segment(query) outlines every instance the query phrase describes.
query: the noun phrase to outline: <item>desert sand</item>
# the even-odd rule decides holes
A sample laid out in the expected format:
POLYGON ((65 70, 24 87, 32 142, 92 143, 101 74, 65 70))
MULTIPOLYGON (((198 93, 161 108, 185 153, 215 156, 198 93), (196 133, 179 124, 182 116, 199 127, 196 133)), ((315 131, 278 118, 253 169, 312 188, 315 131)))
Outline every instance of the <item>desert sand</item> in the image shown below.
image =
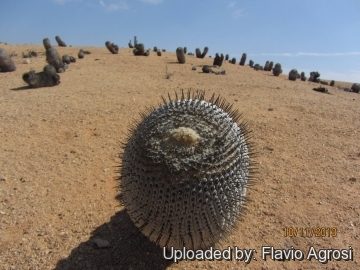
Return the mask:
MULTIPOLYGON (((334 87, 326 86, 331 94, 319 93, 311 89, 320 85, 312 82, 289 81, 285 74, 276 77, 270 72, 256 71, 247 66, 234 65, 224 61, 222 68, 226 70, 226 75, 204 74, 201 70, 202 65, 212 65, 213 58, 198 59, 194 56, 186 56, 186 64, 178 64, 174 47, 172 52, 163 52, 161 58, 152 51, 149 57, 134 56, 131 49, 121 47, 118 55, 112 55, 105 47, 81 47, 93 53, 70 64, 68 70, 61 74, 61 82, 58 86, 34 89, 28 89, 22 79, 22 74, 32 69, 39 71, 46 65, 43 45, 0 45, 3 49, 18 54, 13 57, 18 69, 14 72, 0 74, 0 269, 313 269, 360 269, 360 142, 360 94, 343 92, 343 87, 351 87, 353 82, 336 82, 334 87), (128 127, 147 106, 157 106, 168 93, 174 97, 174 92, 189 88, 205 90, 208 98, 214 93, 222 96, 241 112, 251 131, 257 154, 258 172, 255 183, 248 190, 247 210, 238 225, 217 248, 235 247, 256 250, 255 258, 248 265, 242 261, 182 261, 175 263, 165 260, 161 249, 139 234, 119 201, 119 172, 121 143, 126 142, 128 127), (348 249, 351 245, 353 252, 353 261, 329 261, 326 265, 315 260, 287 261, 262 260, 261 246, 272 246, 277 249, 300 249, 305 255, 311 246, 317 249, 348 249), (309 236, 284 237, 284 228, 336 228, 338 235, 321 237, 309 236), (39 57, 31 58, 31 64, 23 64, 21 53, 33 49, 39 57), (99 239, 105 241, 105 248, 99 248, 96 243, 99 239), (191 66, 198 66, 194 72, 191 66)), ((56 47, 59 53, 77 56, 80 47, 56 47)))

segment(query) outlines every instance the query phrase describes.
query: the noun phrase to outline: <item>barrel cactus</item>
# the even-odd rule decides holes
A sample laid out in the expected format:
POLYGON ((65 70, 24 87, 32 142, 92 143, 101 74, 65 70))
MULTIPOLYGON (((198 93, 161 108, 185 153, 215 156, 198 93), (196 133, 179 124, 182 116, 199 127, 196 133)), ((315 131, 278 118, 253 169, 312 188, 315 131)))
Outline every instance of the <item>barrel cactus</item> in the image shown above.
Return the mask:
POLYGON ((354 83, 351 88, 352 92, 359 93, 360 91, 360 84, 358 83, 354 83))
POLYGON ((67 46, 65 42, 61 40, 62 39, 58 36, 56 36, 55 38, 56 42, 57 40, 58 46, 62 47, 66 47, 67 46))
POLYGON ((253 67, 254 63, 254 61, 252 60, 249 61, 249 66, 252 67, 253 67))
POLYGON ((254 68, 256 71, 260 70, 260 65, 258 64, 256 64, 255 63, 254 68))
POLYGON ((288 75, 289 80, 296 81, 298 75, 298 71, 296 69, 292 69, 289 73, 289 77, 288 75))
POLYGON ((213 65, 222 66, 223 60, 224 60, 224 56, 223 54, 219 55, 220 54, 216 53, 213 63, 213 65))
POLYGON ((37 73, 33 70, 29 71, 31 72, 24 73, 22 77, 24 81, 25 82, 32 88, 49 87, 54 86, 60 84, 60 76, 55 72, 57 72, 55 68, 51 65, 46 65, 48 66, 45 66, 42 72, 37 73))
POLYGON ((184 51, 182 47, 178 47, 176 50, 176 55, 179 63, 184 64, 186 62, 185 55, 184 51))
POLYGON ((16 70, 16 68, 15 64, 8 53, 3 49, 0 49, 0 72, 11 72, 16 70))
POLYGON ((78 53, 78 58, 80 59, 84 58, 84 54, 85 55, 83 50, 81 48, 78 53))
POLYGON ((153 48, 154 52, 155 52, 159 51, 158 50, 157 46, 154 46, 154 50, 153 48))
POLYGON ((233 228, 242 212, 246 198, 247 187, 253 178, 252 159, 252 147, 248 140, 248 131, 237 110, 233 110, 231 105, 221 98, 214 95, 209 99, 205 99, 205 93, 201 91, 189 91, 185 95, 183 90, 181 96, 172 100, 170 96, 168 102, 163 98, 164 104, 157 109, 153 108, 141 114, 142 120, 134 125, 124 146, 120 179, 121 199, 131 219, 144 235, 161 247, 173 248, 204 249, 210 247, 223 238, 233 228))
POLYGON ((247 54, 245 53, 243 53, 239 64, 242 66, 244 66, 246 61, 247 54))
POLYGON ((43 44, 46 50, 46 60, 49 64, 49 65, 53 66, 58 73, 61 73, 65 71, 67 67, 67 65, 63 63, 62 58, 54 47, 52 47, 52 46, 49 39, 48 38, 44 38, 43 40, 43 44))
POLYGON ((187 54, 187 47, 184 47, 183 50, 184 50, 184 54, 187 54))
POLYGON ((162 54, 160 50, 157 51, 157 56, 161 56, 162 54))
POLYGON ((273 69, 273 75, 275 76, 279 76, 282 72, 281 64, 277 63, 277 65, 276 63, 273 69))
POLYGON ((335 82, 333 79, 330 83, 330 86, 334 86, 335 82))
POLYGON ((226 54, 225 56, 225 60, 228 61, 229 59, 229 54, 226 54))
POLYGON ((236 58, 234 56, 231 60, 232 65, 233 64, 236 64, 236 58))
POLYGON ((62 59, 63 63, 70 64, 71 62, 70 57, 69 56, 65 54, 65 55, 62 56, 62 59))
POLYGON ((300 77, 301 81, 306 81, 306 77, 304 72, 301 72, 300 77))
POLYGON ((207 47, 205 47, 202 54, 201 53, 201 58, 204 58, 208 52, 209 48, 207 47))

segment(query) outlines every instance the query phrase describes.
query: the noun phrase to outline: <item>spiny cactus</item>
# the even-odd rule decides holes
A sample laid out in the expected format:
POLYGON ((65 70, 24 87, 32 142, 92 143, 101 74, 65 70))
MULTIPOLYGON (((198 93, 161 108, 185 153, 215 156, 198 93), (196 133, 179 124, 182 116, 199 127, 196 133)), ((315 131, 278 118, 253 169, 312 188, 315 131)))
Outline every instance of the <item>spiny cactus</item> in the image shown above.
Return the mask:
POLYGON ((60 77, 56 72, 55 68, 50 65, 46 65, 48 66, 45 66, 42 72, 37 73, 33 70, 24 74, 23 74, 22 78, 31 88, 48 87, 58 85, 60 82, 60 77))
POLYGON ((161 56, 162 54, 160 50, 157 51, 157 56, 161 56))
POLYGON ((358 83, 354 83, 351 88, 352 92, 359 93, 360 91, 360 84, 358 83))
POLYGON ((226 54, 225 56, 225 60, 228 61, 229 59, 229 54, 226 54))
POLYGON ((146 50, 148 51, 145 51, 143 55, 145 56, 149 56, 150 52, 150 50, 146 50))
POLYGON ((296 80, 298 76, 298 71, 296 69, 292 69, 289 73, 289 77, 288 75, 289 80, 296 81, 296 80))
POLYGON ((256 71, 260 70, 260 65, 258 64, 256 64, 255 63, 254 68, 256 71))
POLYGON ((196 48, 195 53, 197 58, 201 58, 201 52, 199 48, 196 48))
POLYGON ((184 50, 184 54, 187 54, 187 47, 184 47, 183 50, 184 50))
POLYGON ((333 79, 330 83, 330 86, 334 86, 335 82, 333 79))
POLYGON ((282 73, 281 64, 277 63, 273 69, 273 74, 274 76, 278 76, 282 73))
POLYGON ((184 64, 186 62, 185 55, 184 51, 182 47, 178 47, 176 50, 176 55, 179 63, 184 64))
POLYGON ((43 44, 46 50, 46 61, 47 61, 49 65, 53 66, 58 73, 61 73, 65 71, 67 67, 67 65, 62 62, 62 59, 59 54, 55 48, 51 46, 50 40, 48 38, 44 38, 46 39, 43 39, 43 44))
POLYGON ((76 58, 72 57, 74 56, 69 56, 70 62, 76 63, 74 62, 76 62, 76 58))
POLYGON ((81 48, 78 53, 78 58, 80 59, 84 58, 84 54, 85 55, 83 50, 81 48))
POLYGON ((71 62, 70 57, 69 56, 65 54, 65 55, 62 56, 62 59, 63 63, 70 64, 71 62))
POLYGON ((248 139, 249 130, 237 110, 233 110, 231 105, 223 99, 214 95, 209 99, 205 99, 205 93, 201 91, 190 91, 186 94, 182 91, 181 96, 172 100, 169 94, 169 102, 164 99, 164 105, 156 109, 151 108, 141 115, 142 119, 132 127, 122 154, 121 177, 120 175, 121 199, 131 219, 144 235, 161 247, 173 248, 202 249, 208 248, 224 238, 234 227, 243 210, 248 186, 253 178, 252 157, 252 146, 248 139))
POLYGON ((301 81, 306 81, 306 77, 304 72, 301 72, 301 73, 300 77, 301 81))
POLYGON ((247 54, 245 53, 243 53, 239 64, 242 66, 244 66, 246 61, 247 54))
POLYGON ((252 67, 253 67, 254 63, 254 61, 252 60, 249 61, 249 66, 252 67))
POLYGON ((264 68, 264 71, 269 71, 269 65, 270 65, 269 61, 266 61, 264 68))
POLYGON ((116 44, 109 42, 111 41, 106 41, 105 44, 106 48, 113 54, 118 54, 118 46, 116 44))
POLYGON ((224 60, 224 56, 222 53, 220 57, 218 53, 216 53, 213 63, 213 65, 222 66, 223 60, 224 60))
POLYGON ((231 61, 232 64, 236 64, 236 58, 234 56, 231 61))
POLYGON ((310 76, 309 81, 314 82, 318 82, 316 83, 320 82, 320 78, 318 77, 320 77, 320 73, 316 71, 312 71, 314 72, 310 72, 310 76))
POLYGON ((157 46, 154 46, 154 50, 153 48, 154 52, 155 52, 159 51, 158 50, 157 46))
POLYGON ((16 68, 15 64, 8 53, 3 49, 0 48, 0 72, 11 72, 16 70, 16 68))
POLYGON ((55 38, 56 42, 57 40, 58 46, 62 47, 66 47, 67 46, 65 42, 61 40, 62 39, 58 36, 56 36, 55 38))

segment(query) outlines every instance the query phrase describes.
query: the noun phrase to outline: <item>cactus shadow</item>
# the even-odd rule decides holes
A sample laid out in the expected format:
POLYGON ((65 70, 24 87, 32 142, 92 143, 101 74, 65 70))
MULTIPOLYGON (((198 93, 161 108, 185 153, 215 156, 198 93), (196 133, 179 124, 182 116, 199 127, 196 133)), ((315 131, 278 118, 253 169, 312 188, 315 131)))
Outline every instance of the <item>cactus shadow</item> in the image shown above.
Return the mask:
POLYGON ((29 90, 34 89, 29 86, 20 86, 22 87, 12 88, 9 90, 16 91, 25 90, 29 90))
POLYGON ((145 237, 140 232, 131 220, 125 208, 112 216, 109 222, 103 224, 93 231, 89 240, 85 242, 80 243, 77 247, 73 249, 68 257, 59 261, 58 262, 55 269, 59 270, 68 269, 153 269, 165 269, 172 264, 172 261, 165 260, 163 256, 163 250, 145 237), (110 246, 106 248, 98 248, 92 239, 99 238, 110 242, 110 246))

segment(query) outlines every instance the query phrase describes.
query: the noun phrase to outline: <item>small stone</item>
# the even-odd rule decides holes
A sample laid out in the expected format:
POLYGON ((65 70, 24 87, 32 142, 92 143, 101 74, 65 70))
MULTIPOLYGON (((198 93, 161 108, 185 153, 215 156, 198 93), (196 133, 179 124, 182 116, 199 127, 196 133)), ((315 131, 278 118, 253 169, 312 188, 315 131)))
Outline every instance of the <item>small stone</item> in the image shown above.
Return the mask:
POLYGON ((110 242, 106 240, 99 238, 95 238, 91 240, 96 244, 98 248, 106 248, 110 247, 110 242))
POLYGON ((30 60, 31 59, 27 58, 23 60, 23 64, 30 64, 30 60))
POLYGON ((354 177, 352 177, 348 179, 352 182, 356 182, 357 179, 354 177))
POLYGON ((271 108, 268 108, 268 111, 273 111, 275 109, 271 108))
POLYGON ((196 66, 192 66, 192 70, 196 70, 196 66))

